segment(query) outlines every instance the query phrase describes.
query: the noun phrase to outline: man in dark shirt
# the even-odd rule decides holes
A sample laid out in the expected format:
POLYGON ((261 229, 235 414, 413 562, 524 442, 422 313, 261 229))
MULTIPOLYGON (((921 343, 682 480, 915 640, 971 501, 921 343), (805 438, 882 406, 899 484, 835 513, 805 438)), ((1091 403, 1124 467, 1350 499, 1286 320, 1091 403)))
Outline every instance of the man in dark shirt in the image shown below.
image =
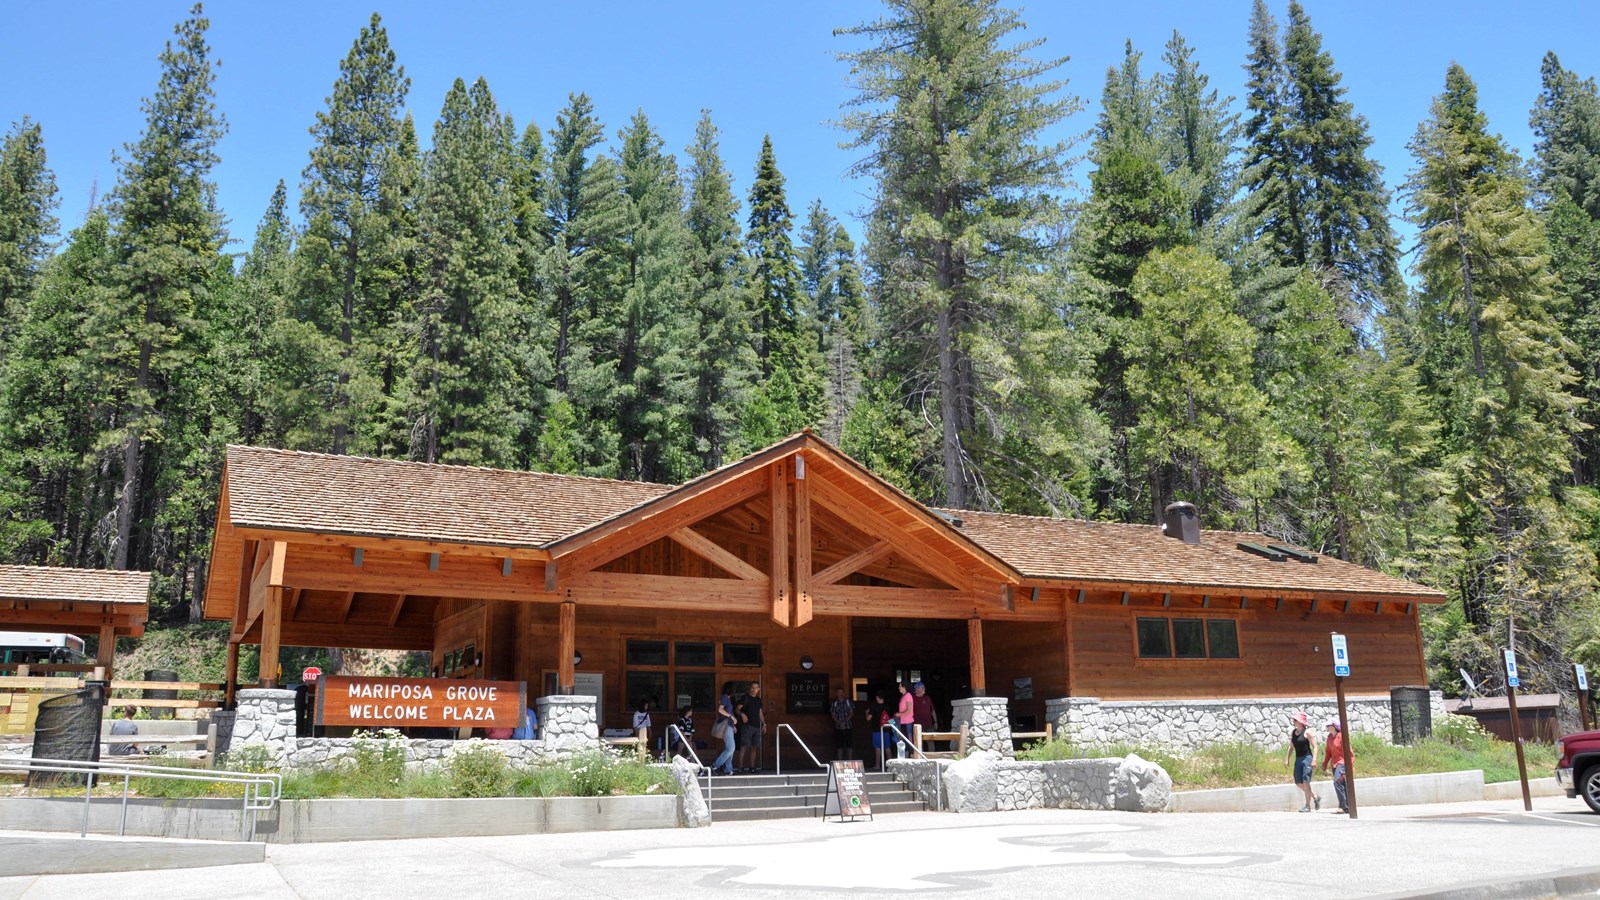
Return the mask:
POLYGON ((759 772, 762 766, 762 739, 766 730, 760 681, 752 681, 747 696, 741 700, 737 710, 740 722, 738 771, 749 773, 759 772))

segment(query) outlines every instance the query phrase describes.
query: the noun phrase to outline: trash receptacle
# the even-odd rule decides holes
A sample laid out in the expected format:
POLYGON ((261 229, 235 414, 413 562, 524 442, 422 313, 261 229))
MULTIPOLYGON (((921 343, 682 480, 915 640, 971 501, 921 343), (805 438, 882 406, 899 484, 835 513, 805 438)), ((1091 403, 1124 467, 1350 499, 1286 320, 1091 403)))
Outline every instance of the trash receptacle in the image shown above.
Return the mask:
MULTIPOLYGON (((104 682, 89 682, 84 689, 43 701, 39 704, 32 749, 32 758, 96 763, 100 758, 100 741, 107 686, 104 682)), ((80 785, 84 783, 83 775, 31 772, 28 777, 28 787, 63 785, 80 785)))
MULTIPOLYGON (((145 670, 143 680, 147 682, 175 682, 179 681, 177 672, 169 670, 145 670)), ((142 698, 148 700, 176 700, 179 693, 175 690, 155 689, 145 689, 142 694, 142 698)), ((155 707, 149 709, 150 717, 156 719, 175 718, 176 710, 170 707, 155 707)))
POLYGON ((1423 738, 1431 736, 1431 715, 1430 688, 1426 686, 1392 686, 1391 691, 1391 722, 1393 742, 1398 745, 1410 745, 1423 738))

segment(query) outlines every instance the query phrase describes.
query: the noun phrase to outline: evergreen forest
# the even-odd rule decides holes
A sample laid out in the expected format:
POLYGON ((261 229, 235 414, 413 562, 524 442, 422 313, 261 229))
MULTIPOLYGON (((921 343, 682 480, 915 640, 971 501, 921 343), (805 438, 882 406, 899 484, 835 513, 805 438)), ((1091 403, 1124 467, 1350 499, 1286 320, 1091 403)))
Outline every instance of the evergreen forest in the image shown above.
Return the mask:
POLYGON ((865 210, 832 210, 786 192, 782 146, 728 147, 706 111, 688 147, 667 147, 646 112, 604 123, 581 91, 556 110, 507 111, 484 80, 454 82, 436 116, 413 117, 409 79, 378 14, 355 36, 322 109, 309 111, 310 158, 290 161, 254 234, 230 234, 213 178, 227 124, 206 17, 198 4, 159 51, 160 76, 143 103, 144 127, 117 152, 117 180, 81 222, 61 223, 45 120, 12 121, 0 144, 0 561, 154 571, 154 616, 171 626, 198 618, 226 444, 678 483, 808 428, 919 499, 938 506, 1147 524, 1177 499, 1197 504, 1205 528, 1251 530, 1446 590, 1451 600, 1423 616, 1434 686, 1459 690, 1461 668, 1485 680, 1513 642, 1530 690, 1564 689, 1571 662, 1600 665, 1600 428, 1600 88, 1550 53, 1539 63, 1542 89, 1528 100, 1536 152, 1523 160, 1480 110, 1472 74, 1452 64, 1414 134, 1400 196, 1391 197, 1334 58, 1302 4, 1254 2, 1246 59, 1201 59, 1177 32, 1163 48, 1131 45, 1088 103, 1061 80, 1061 59, 996 0, 885 0, 876 19, 840 29, 839 69, 858 92, 833 124, 873 191, 865 210), (1244 65, 1244 97, 1219 96, 1206 71, 1244 65), (1418 244, 1402 248, 1391 214, 1402 210, 1418 244), (1063 122, 1082 139, 1051 142, 1063 122))

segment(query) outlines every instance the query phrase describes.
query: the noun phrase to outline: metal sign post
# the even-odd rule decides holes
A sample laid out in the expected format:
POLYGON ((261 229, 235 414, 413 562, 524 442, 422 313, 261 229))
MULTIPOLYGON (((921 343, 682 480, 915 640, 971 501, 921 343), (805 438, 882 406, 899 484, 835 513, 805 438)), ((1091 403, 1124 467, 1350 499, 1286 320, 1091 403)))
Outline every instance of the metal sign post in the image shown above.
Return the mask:
POLYGON ((1528 782, 1524 750, 1516 701, 1516 690, 1520 683, 1514 651, 1506 648, 1503 656, 1504 672, 1506 680, 1506 692, 1511 730, 1518 764, 1522 795, 1525 811, 1532 812, 1531 795, 1528 782))
POLYGON ((1580 729, 1589 730, 1593 728, 1589 705, 1589 691, 1585 666, 1581 664, 1573 664, 1573 670, 1577 691, 1580 729))
POLYGON ((1348 814, 1352 820, 1358 818, 1351 742, 1344 685, 1344 681, 1350 674, 1350 664, 1346 636, 1332 632, 1331 641, 1335 670, 1335 685, 1338 708, 1348 814))

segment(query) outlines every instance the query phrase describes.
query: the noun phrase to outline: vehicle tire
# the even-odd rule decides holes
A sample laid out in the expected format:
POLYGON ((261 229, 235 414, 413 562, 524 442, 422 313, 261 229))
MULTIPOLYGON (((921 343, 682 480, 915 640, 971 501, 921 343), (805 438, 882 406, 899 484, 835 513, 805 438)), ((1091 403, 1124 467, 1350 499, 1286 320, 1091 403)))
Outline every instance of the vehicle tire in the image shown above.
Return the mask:
POLYGON ((1589 765, 1576 782, 1578 796, 1579 794, 1594 813, 1600 813, 1600 763, 1594 763, 1589 765))

